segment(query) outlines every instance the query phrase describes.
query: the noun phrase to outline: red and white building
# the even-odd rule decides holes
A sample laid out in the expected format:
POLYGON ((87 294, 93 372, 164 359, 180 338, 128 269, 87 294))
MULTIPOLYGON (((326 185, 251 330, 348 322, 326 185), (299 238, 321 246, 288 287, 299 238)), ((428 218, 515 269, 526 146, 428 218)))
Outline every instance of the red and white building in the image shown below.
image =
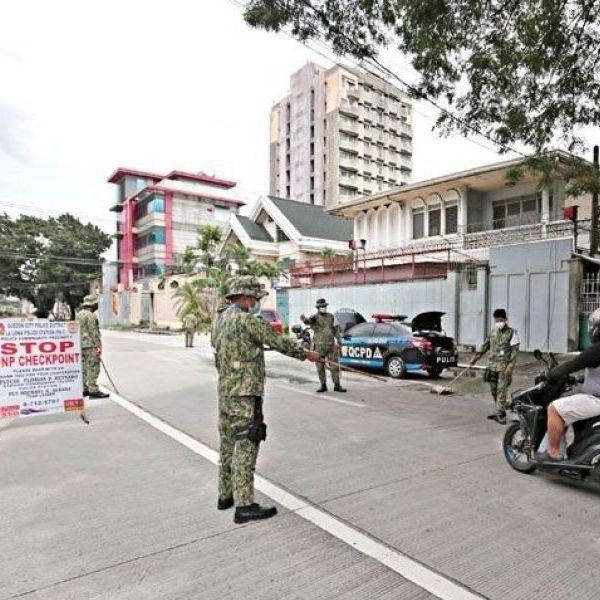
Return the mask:
POLYGON ((244 204, 235 191, 236 183, 201 173, 192 173, 174 170, 165 175, 124 168, 119 168, 109 177, 108 182, 117 185, 117 200, 110 210, 117 212, 117 253, 119 264, 119 282, 127 289, 132 281, 163 274, 167 268, 178 264, 186 246, 196 246, 199 228, 206 223, 226 228, 232 214, 237 214, 239 207, 244 204))

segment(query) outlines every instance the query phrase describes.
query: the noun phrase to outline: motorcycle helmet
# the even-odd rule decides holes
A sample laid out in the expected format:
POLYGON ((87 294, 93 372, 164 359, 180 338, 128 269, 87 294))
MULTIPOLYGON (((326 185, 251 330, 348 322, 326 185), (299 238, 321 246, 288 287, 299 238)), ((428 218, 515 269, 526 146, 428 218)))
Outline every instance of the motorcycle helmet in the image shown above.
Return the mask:
POLYGON ((594 311, 589 317, 588 326, 588 331, 590 339, 594 343, 600 342, 600 308, 594 311))

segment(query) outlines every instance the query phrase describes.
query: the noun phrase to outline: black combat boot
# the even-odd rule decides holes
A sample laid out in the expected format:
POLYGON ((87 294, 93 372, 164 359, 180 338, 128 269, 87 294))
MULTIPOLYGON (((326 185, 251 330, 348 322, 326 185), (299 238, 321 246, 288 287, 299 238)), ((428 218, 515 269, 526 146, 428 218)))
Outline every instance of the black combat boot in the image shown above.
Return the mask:
POLYGON ((324 384, 323 384, 315 391, 319 393, 323 392, 327 392, 327 386, 324 384))
POLYGON ((218 498, 217 509, 220 510, 226 510, 230 508, 234 505, 234 502, 233 497, 222 498, 220 497, 218 498))
POLYGON ((89 396, 89 391, 86 389, 84 389, 83 394, 84 398, 85 397, 89 396))
POLYGON ((338 384, 334 386, 334 391, 337 392, 346 392, 347 390, 340 385, 338 384))
POLYGON ((270 518, 276 515, 277 511, 276 507, 263 507, 256 503, 254 503, 248 506, 240 506, 236 507, 234 518, 234 522, 237 524, 241 524, 253 520, 261 520, 270 518))
POLYGON ((96 392, 91 392, 88 394, 89 398, 106 398, 110 397, 110 394, 102 392, 103 391, 98 391, 96 392))

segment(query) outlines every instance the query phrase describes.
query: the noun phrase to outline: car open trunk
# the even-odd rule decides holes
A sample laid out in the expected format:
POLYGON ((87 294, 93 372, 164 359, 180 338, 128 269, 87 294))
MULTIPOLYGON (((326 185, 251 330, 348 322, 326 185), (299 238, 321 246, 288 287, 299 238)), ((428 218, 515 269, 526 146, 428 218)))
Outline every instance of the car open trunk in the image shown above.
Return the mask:
POLYGON ((367 322, 366 320, 361 314, 350 308, 341 308, 335 312, 334 316, 335 320, 335 325, 337 325, 342 335, 352 327, 358 324, 367 322))
POLYGON ((449 350, 454 350, 454 340, 450 337, 446 336, 445 332, 442 327, 442 318, 445 314, 444 312, 434 311, 428 311, 419 314, 413 318, 411 325, 414 335, 425 338, 430 341, 434 349, 449 350))

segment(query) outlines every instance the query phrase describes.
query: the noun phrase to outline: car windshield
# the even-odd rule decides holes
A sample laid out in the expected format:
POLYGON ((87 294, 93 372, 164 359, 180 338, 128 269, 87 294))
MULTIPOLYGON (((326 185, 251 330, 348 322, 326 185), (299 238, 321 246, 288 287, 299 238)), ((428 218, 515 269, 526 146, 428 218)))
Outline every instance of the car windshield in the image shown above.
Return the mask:
POLYGON ((277 317, 276 313, 274 311, 266 310, 261 310, 261 315, 265 320, 270 322, 274 322, 278 320, 277 317))

